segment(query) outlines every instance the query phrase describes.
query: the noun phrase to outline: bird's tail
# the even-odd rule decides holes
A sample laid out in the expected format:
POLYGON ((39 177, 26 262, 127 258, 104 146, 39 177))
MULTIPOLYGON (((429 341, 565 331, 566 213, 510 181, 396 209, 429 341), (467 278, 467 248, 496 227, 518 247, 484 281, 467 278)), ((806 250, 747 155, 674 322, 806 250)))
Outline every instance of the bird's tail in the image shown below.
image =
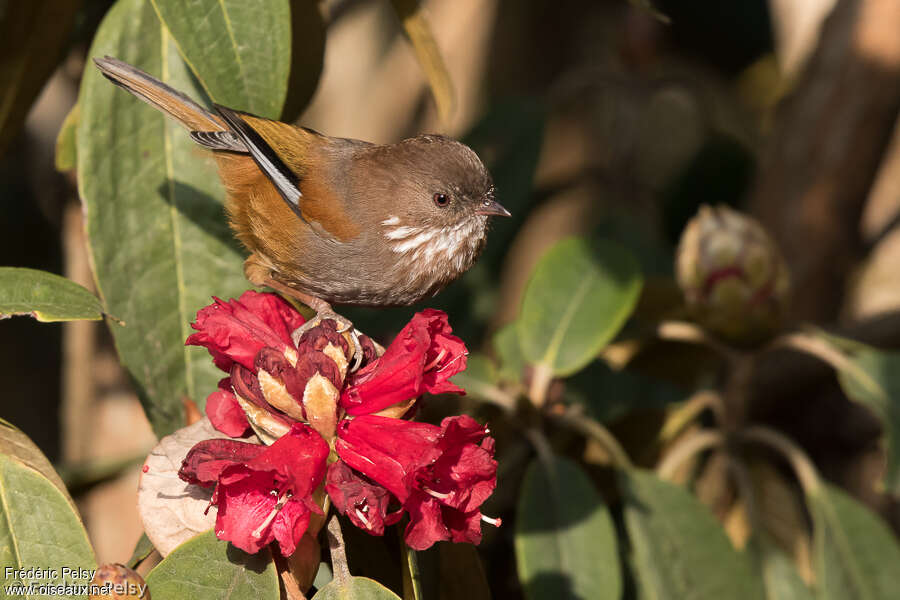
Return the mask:
POLYGON ((176 90, 159 80, 129 64, 112 57, 107 56, 101 59, 93 60, 106 78, 152 106, 168 114, 192 131, 227 131, 227 127, 219 117, 203 108, 186 95, 176 90))

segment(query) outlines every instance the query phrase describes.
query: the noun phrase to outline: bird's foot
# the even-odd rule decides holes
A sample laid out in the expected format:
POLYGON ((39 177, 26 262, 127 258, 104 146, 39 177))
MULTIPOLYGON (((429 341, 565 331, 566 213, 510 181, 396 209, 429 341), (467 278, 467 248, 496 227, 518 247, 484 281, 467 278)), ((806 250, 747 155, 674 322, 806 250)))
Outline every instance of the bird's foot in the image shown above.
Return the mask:
POLYGON ((360 332, 354 327, 352 322, 331 310, 318 311, 316 315, 294 331, 292 335, 292 339, 295 345, 298 345, 300 340, 304 333, 317 326, 326 320, 333 320, 336 325, 336 329, 339 334, 347 334, 349 337, 353 346, 352 363, 349 369, 349 374, 357 371, 361 365, 363 357, 363 349, 359 339, 360 332))

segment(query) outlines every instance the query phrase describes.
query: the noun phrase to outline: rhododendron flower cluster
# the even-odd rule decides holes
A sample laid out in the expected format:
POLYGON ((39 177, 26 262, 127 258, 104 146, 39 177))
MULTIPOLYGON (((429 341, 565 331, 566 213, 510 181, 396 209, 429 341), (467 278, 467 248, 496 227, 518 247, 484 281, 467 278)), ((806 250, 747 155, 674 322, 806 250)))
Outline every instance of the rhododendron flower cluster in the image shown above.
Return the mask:
POLYGON ((376 536, 408 514, 404 538, 410 547, 421 551, 439 540, 480 543, 482 521, 499 524, 479 511, 497 483, 493 441, 485 427, 466 415, 445 418, 440 426, 409 420, 422 393, 464 393, 449 378, 466 368, 465 344, 453 334, 444 312, 429 309, 416 314, 385 350, 363 335, 358 336, 364 354, 359 370, 350 374, 351 346, 332 319, 304 328, 305 318, 278 295, 246 291, 238 300, 216 301, 199 312, 187 344, 207 347, 217 367, 229 374, 207 400, 206 413, 214 427, 231 438, 205 440, 190 449, 178 474, 186 482, 214 489, 210 504, 217 506, 216 535, 253 554, 276 540, 283 555, 290 556, 309 526, 313 514, 323 515, 329 503, 357 526, 376 536))

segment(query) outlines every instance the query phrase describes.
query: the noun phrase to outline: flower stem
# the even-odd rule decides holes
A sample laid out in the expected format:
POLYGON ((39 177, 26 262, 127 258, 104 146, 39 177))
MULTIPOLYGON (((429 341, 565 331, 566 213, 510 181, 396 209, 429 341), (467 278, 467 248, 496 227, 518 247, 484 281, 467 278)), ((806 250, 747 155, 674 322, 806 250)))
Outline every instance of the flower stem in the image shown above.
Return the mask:
POLYGON ((707 449, 723 445, 725 441, 723 434, 717 431, 703 431, 693 433, 684 438, 674 445, 657 467, 656 472, 660 478, 670 480, 679 466, 692 456, 707 449))
POLYGON ((764 445, 774 450, 785 458, 791 466, 802 488, 807 496, 813 495, 818 491, 820 484, 819 476, 815 467, 802 449, 793 440, 781 433, 771 428, 763 426, 752 426, 745 429, 739 435, 745 441, 764 445))
POLYGON ((528 395, 533 406, 540 408, 544 406, 549 388, 552 381, 553 375, 551 369, 547 366, 539 363, 534 366, 531 382, 528 395))
POLYGON ((348 583, 351 576, 348 566, 344 542, 339 521, 336 513, 332 515, 327 527, 327 535, 331 557, 332 567, 334 579, 341 583, 348 583))
POLYGON ((656 335, 663 340, 705 345, 732 362, 738 360, 742 353, 738 350, 730 347, 717 340, 696 324, 685 321, 663 321, 657 325, 656 335))
POLYGON ((287 560, 277 551, 273 551, 272 553, 276 568, 280 576, 287 600, 308 600, 301 590, 298 582, 291 570, 287 560))

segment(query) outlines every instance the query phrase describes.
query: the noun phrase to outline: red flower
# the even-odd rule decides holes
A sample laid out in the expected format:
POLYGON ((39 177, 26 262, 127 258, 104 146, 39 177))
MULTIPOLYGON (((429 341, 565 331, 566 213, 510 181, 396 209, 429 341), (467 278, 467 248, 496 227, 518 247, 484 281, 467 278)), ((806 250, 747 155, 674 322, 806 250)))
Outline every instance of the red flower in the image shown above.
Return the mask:
POLYGON ((196 445, 184 460, 179 476, 190 483, 216 486, 211 503, 217 506, 216 535, 221 539, 230 541, 237 547, 249 553, 255 553, 276 539, 282 554, 287 557, 292 554, 307 528, 311 512, 323 513, 310 497, 323 478, 329 447, 317 433, 304 424, 295 423, 289 432, 267 447, 230 440, 207 440, 196 445))
POLYGON ((364 358, 359 372, 347 376, 352 349, 333 321, 327 320, 305 332, 296 343, 291 336, 305 319, 279 296, 248 291, 238 301, 216 302, 200 311, 187 343, 208 347, 216 365, 230 374, 207 400, 206 411, 215 428, 232 437, 246 434, 250 424, 266 446, 231 440, 209 440, 199 443, 188 454, 178 475, 188 482, 215 488, 211 503, 217 506, 216 535, 242 549, 254 553, 276 539, 284 556, 291 555, 309 525, 311 511, 322 513, 311 497, 324 475, 330 439, 340 459, 328 468, 325 489, 337 510, 370 534, 381 535, 407 511, 411 517, 405 535, 408 546, 421 550, 440 540, 478 543, 481 538, 481 521, 500 523, 482 516, 480 508, 496 486, 494 443, 483 426, 466 416, 445 418, 440 427, 386 416, 402 416, 422 393, 465 393, 449 379, 465 368, 467 351, 463 341, 453 335, 445 313, 429 309, 416 314, 379 358, 376 345, 364 335, 359 336, 364 358))
POLYGON ((339 460, 330 465, 327 473, 325 489, 336 509, 347 516, 355 525, 373 535, 383 535, 385 526, 395 524, 402 517, 402 508, 389 513, 388 508, 393 497, 386 489, 354 471, 343 462, 339 460))
POLYGON ((275 294, 261 293, 249 289, 237 300, 223 301, 214 297, 214 303, 200 310, 192 327, 198 332, 188 337, 185 344, 204 346, 209 350, 217 367, 226 372, 230 372, 232 364, 236 362, 252 370, 257 352, 264 347, 272 347, 282 350, 293 345, 290 334, 305 322, 305 318, 288 303, 275 294))
POLYGON ((449 393, 464 393, 463 389, 450 382, 449 378, 466 368, 467 349, 461 339, 453 335, 445 313, 434 309, 428 309, 416 314, 397 336, 382 356, 371 362, 354 374, 350 379, 342 394, 341 403, 349 415, 370 414, 417 397, 426 392, 434 394, 449 393))
POLYGON ((240 406, 232 390, 232 379, 228 377, 220 380, 216 391, 209 395, 206 402, 205 411, 210 421, 217 430, 231 437, 241 437, 248 431, 249 425, 246 415, 240 406))
POLYGON ((448 417, 438 426, 370 415, 340 422, 335 448, 341 460, 358 472, 387 489, 410 514, 410 522, 405 531, 406 544, 418 550, 430 547, 434 542, 444 540, 479 543, 481 539, 480 521, 496 522, 482 516, 480 507, 496 486, 496 463, 493 459, 494 440, 487 436, 487 429, 468 416, 448 417))

